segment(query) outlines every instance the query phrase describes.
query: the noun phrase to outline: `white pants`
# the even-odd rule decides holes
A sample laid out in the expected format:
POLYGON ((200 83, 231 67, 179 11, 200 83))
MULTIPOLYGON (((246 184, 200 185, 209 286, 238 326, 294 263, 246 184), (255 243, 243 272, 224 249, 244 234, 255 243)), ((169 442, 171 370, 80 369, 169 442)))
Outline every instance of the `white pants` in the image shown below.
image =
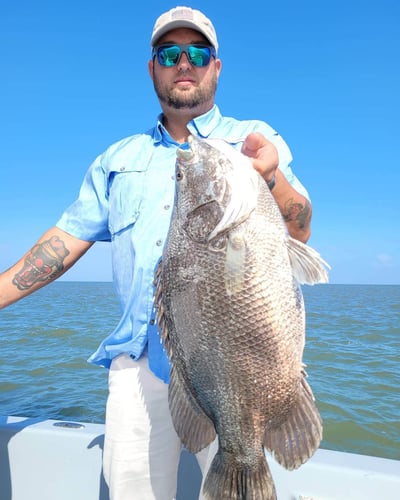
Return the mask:
MULTIPOLYGON (((110 491, 110 500, 172 500, 176 497, 177 475, 181 450, 181 442, 174 429, 168 406, 168 386, 155 376, 148 367, 148 360, 146 355, 134 362, 128 355, 121 355, 113 360, 109 374, 109 394, 107 402, 103 467, 104 476, 110 491)), ((210 460, 207 447, 196 456, 203 474, 210 460)))

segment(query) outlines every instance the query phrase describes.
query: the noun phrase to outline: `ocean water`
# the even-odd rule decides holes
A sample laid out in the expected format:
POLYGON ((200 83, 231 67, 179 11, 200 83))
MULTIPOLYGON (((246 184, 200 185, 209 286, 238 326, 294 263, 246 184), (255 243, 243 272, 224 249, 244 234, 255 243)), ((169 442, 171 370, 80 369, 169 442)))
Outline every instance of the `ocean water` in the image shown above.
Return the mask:
MULTIPOLYGON (((324 421, 323 448, 400 459, 400 285, 330 285, 303 287, 307 314, 307 338, 304 359, 307 365, 308 378, 324 421)), ((118 322, 119 310, 112 283, 79 283, 58 281, 0 312, 0 415, 10 415, 103 423, 107 391, 107 369, 87 364, 86 360, 118 322)))

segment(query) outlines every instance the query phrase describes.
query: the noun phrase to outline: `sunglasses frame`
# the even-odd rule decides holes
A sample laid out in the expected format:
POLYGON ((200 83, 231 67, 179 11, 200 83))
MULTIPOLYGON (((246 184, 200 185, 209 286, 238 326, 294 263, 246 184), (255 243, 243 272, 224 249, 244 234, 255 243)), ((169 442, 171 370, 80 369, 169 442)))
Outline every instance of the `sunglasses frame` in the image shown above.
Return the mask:
POLYGON ((170 43, 166 43, 155 46, 152 51, 152 59, 157 56, 157 60, 161 66, 166 67, 172 67, 176 66, 179 62, 183 53, 185 53, 191 65, 195 67, 207 67, 210 63, 212 57, 216 58, 216 52, 215 48, 210 45, 199 43, 186 44, 170 43), (206 47, 210 52, 210 56, 207 64, 203 65, 197 65, 193 63, 189 53, 189 47, 205 49, 206 47), (173 47, 179 47, 180 51, 178 58, 175 64, 167 65, 163 64, 160 59, 159 50, 163 48, 170 48, 173 47))

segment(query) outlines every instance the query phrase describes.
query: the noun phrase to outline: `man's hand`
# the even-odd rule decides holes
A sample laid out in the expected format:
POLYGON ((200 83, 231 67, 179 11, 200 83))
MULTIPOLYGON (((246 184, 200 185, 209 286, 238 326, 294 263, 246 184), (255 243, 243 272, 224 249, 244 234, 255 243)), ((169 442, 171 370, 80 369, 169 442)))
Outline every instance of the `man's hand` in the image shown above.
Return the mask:
POLYGON ((279 160, 278 152, 273 143, 269 141, 260 133, 255 132, 249 134, 244 141, 241 152, 251 158, 254 167, 261 175, 268 184, 274 179, 271 189, 273 196, 278 205, 288 229, 290 235, 294 238, 306 243, 310 235, 310 225, 312 213, 311 205, 309 201, 292 187, 283 174, 278 168, 279 160))
POLYGON ((278 151, 272 142, 268 141, 261 133, 253 132, 246 137, 241 152, 252 159, 253 166, 267 182, 271 182, 274 176, 279 163, 278 151))

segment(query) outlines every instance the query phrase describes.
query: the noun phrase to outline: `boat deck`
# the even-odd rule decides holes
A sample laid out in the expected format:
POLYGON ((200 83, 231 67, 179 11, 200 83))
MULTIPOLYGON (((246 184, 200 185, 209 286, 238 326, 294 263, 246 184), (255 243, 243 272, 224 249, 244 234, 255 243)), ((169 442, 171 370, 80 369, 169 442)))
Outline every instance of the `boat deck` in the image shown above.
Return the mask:
MULTIPOLYGON (((102 475, 101 461, 104 432, 104 425, 13 417, 0 417, 0 500, 108 500, 108 490, 102 475)), ((267 457, 275 483, 279 500, 398 500, 400 488, 400 461, 331 451, 320 449, 309 461, 298 470, 290 472, 283 469, 272 458, 267 457)), ((184 449, 179 471, 177 500, 197 500, 201 477, 195 458, 184 449)))

